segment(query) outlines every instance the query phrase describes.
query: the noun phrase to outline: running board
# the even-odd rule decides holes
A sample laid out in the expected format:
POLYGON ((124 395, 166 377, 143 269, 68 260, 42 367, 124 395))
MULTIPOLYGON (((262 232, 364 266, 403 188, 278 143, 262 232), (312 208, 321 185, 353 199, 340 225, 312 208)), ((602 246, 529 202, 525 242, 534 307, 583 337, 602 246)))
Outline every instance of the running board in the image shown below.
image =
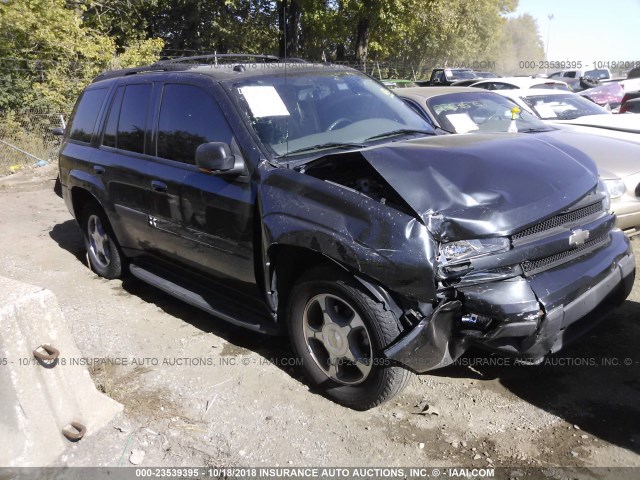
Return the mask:
POLYGON ((158 275, 151 271, 130 263, 129 268, 132 275, 140 280, 153 286, 184 302, 189 304, 225 321, 244 328, 265 334, 274 335, 279 335, 281 332, 277 325, 270 322, 268 315, 262 316, 256 311, 239 311, 243 307, 222 296, 197 286, 185 279, 179 278, 170 279, 158 275), (238 318, 240 313, 244 319, 238 318))

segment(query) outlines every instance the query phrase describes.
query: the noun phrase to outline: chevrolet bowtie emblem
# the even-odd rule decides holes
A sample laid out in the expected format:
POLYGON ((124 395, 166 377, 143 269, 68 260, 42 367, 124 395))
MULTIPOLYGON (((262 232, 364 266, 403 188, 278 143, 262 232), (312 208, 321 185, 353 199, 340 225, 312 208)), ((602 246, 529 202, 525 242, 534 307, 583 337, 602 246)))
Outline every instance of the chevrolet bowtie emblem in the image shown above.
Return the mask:
POLYGON ((585 242, 589 237, 590 234, 589 231, 581 230, 582 229, 578 229, 573 231, 573 233, 569 238, 569 244, 575 246, 581 245, 585 243, 585 242))

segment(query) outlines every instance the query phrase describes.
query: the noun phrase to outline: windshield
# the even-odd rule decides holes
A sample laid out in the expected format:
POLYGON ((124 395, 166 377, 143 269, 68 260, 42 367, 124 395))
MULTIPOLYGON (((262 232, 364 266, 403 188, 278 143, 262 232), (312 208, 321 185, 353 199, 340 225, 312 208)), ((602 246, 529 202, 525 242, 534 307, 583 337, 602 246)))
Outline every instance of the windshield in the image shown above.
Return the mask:
POLYGON ((601 80, 602 79, 606 79, 610 78, 610 76, 609 71, 602 69, 593 69, 595 70, 590 70, 585 72, 584 77, 601 80))
POLYGON ((276 157, 310 154, 320 150, 336 148, 359 148, 379 138, 416 134, 436 134, 429 124, 389 90, 372 79, 356 72, 346 71, 307 72, 262 76, 233 84, 232 93, 236 95, 251 125, 263 143, 270 148, 276 157))
POLYGON ((523 101, 528 105, 544 120, 572 120, 584 116, 601 114, 609 112, 590 101, 576 94, 568 94, 564 95, 536 95, 523 97, 523 101))
POLYGON ((456 80, 467 79, 478 78, 474 71, 468 70, 445 70, 446 78, 449 80, 456 80))
MULTIPOLYGON (((427 104, 432 113, 436 118, 443 129, 453 133, 482 133, 507 132, 511 126, 512 116, 511 110, 518 105, 507 99, 495 93, 480 91, 478 92, 462 92, 436 96, 428 99, 427 104)), ((521 110, 515 117, 515 123, 518 131, 546 131, 550 128, 527 111, 521 110)))

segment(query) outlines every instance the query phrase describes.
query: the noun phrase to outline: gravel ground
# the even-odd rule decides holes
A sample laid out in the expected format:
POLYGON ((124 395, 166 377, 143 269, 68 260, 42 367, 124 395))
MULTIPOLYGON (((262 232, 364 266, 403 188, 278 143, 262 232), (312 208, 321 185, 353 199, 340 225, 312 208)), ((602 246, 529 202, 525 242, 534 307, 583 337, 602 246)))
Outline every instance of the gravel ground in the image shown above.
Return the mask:
MULTIPOLYGON (((640 466, 640 357, 637 346, 640 339, 640 281, 625 304, 589 334, 539 366, 515 366, 511 360, 472 350, 455 365, 414 379, 410 386, 390 403, 366 412, 355 412, 335 405, 307 385, 285 339, 262 337, 224 323, 134 279, 106 281, 87 269, 81 233, 61 200, 53 192, 55 168, 47 167, 0 179, 0 268, 4 276, 48 288, 57 295, 67 322, 82 353, 91 358, 125 359, 127 365, 91 367, 98 388, 125 405, 125 411, 106 428, 69 447, 58 463, 73 466, 151 465, 156 466, 417 466, 430 465, 457 467, 640 466)), ((640 240, 634 240, 634 250, 640 259, 640 240)))

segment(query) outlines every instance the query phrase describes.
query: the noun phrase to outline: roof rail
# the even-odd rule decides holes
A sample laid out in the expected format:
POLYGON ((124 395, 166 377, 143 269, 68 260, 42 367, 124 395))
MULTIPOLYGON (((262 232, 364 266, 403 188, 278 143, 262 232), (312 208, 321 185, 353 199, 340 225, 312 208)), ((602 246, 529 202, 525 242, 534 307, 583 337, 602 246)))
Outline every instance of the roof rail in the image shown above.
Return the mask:
POLYGON ((280 60, 277 56, 256 54, 206 54, 208 55, 186 56, 156 62, 154 65, 168 65, 189 62, 196 60, 209 60, 213 59, 216 64, 217 64, 218 59, 249 58, 262 60, 266 62, 276 62, 280 60))
POLYGON ((217 65, 218 59, 237 58, 245 58, 258 59, 268 63, 281 61, 278 57, 269 55, 247 54, 208 54, 210 55, 187 56, 155 62, 154 64, 145 66, 115 70, 111 70, 103 72, 94 78, 92 83, 108 79, 121 77, 134 74, 158 71, 183 71, 192 67, 188 62, 213 59, 217 65))
POLYGON ((156 71, 178 71, 186 69, 184 65, 161 65, 157 63, 155 64, 138 67, 114 70, 110 70, 103 72, 94 78, 92 82, 93 83, 103 80, 131 75, 139 73, 153 72, 156 71))

